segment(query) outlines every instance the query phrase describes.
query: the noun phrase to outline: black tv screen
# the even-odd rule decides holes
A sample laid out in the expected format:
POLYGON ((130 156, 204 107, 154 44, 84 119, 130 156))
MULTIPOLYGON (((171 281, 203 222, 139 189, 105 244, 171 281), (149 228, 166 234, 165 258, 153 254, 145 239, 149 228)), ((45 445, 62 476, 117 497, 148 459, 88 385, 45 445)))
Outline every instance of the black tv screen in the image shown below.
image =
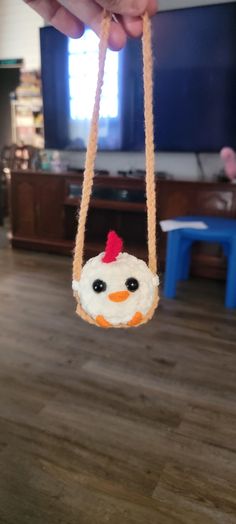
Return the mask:
MULTIPOLYGON (((208 152, 217 152, 225 145, 236 147, 236 2, 161 12, 152 19, 154 67, 154 105, 155 127, 155 147, 157 151, 208 152)), ((69 39, 51 27, 41 28, 41 51, 46 148, 84 150, 86 147, 96 79, 98 38, 88 29, 84 37, 78 40, 69 39)), ((144 149, 143 89, 142 72, 141 40, 130 40, 124 50, 120 53, 108 52, 99 131, 99 150, 139 151, 144 149)))

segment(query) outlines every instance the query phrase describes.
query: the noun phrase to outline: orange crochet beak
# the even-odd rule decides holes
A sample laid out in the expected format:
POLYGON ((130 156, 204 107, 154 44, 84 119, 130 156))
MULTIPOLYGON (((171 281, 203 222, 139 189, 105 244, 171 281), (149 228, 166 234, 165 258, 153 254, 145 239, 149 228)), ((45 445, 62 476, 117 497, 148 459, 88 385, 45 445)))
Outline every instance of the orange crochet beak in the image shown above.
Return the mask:
POLYGON ((108 295, 108 297, 111 301, 116 302, 123 302, 129 298, 130 293, 127 291, 121 291, 113 293, 112 293, 108 295))

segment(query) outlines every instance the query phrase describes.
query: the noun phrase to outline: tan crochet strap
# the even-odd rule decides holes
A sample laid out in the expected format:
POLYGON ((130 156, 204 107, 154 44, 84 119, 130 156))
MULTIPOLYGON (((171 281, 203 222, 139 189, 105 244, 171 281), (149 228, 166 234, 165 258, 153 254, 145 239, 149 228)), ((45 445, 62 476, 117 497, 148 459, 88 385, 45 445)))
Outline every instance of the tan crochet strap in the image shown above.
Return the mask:
POLYGON ((148 244, 149 269, 155 274, 157 270, 156 230, 156 202, 155 167, 154 138, 153 98, 153 61, 151 39, 151 25, 150 18, 146 12, 143 17, 143 37, 142 41, 143 47, 143 67, 144 89, 144 109, 145 131, 146 168, 146 189, 147 211, 148 244))
MULTIPOLYGON (((148 242, 149 267, 154 274, 157 269, 156 248, 156 217, 155 168, 154 141, 153 118, 153 91, 152 68, 151 31, 151 26, 149 16, 146 14, 143 15, 143 59, 144 93, 144 105, 146 148, 146 190, 147 208, 148 242)), ((93 184, 95 162, 97 150, 99 113, 104 74, 105 63, 111 20, 111 14, 105 11, 102 23, 99 47, 99 66, 96 93, 86 157, 85 166, 84 177, 77 232, 75 248, 73 268, 73 280, 80 280, 83 263, 84 245, 86 222, 93 184)))
POLYGON ((76 237, 75 249, 73 267, 73 280, 79 280, 80 278, 83 262, 84 246, 84 242, 86 222, 92 189, 94 174, 95 159, 97 151, 98 129, 99 116, 101 96, 104 76, 105 61, 108 44, 108 40, 110 29, 111 15, 104 11, 104 15, 102 23, 99 47, 99 66, 96 92, 89 137, 85 165, 84 178, 78 224, 78 229, 76 237))

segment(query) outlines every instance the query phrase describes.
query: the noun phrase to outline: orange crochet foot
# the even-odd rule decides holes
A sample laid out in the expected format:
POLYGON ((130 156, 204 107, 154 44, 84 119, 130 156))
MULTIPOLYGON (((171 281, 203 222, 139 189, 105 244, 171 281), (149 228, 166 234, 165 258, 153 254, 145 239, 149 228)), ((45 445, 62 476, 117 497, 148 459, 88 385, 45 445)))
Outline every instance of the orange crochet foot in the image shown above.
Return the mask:
POLYGON ((99 326, 103 328, 108 328, 113 326, 101 315, 100 315, 96 317, 96 322, 99 326))
POLYGON ((129 326, 134 327, 132 326, 137 326, 142 322, 143 318, 142 314, 140 312, 136 312, 136 313, 132 319, 128 323, 129 326))

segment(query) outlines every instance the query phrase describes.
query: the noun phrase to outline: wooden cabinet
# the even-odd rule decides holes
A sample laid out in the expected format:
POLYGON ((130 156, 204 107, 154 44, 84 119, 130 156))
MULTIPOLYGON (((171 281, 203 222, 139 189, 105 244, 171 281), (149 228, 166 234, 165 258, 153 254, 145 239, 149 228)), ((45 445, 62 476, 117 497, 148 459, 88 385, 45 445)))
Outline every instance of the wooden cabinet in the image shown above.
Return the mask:
MULTIPOLYGON (((11 173, 10 193, 12 242, 12 246, 50 252, 72 254, 77 224, 77 211, 80 201, 83 175, 76 173, 62 173, 58 174, 35 172, 18 172, 11 173)), ((143 180, 125 177, 98 175, 95 179, 93 195, 89 211, 86 239, 86 257, 93 256, 103 250, 107 232, 114 228, 124 239, 125 249, 145 259, 147 255, 145 187, 143 180)), ((230 217, 236 218, 236 186, 228 184, 185 182, 160 180, 157 185, 157 221, 184 215, 200 215, 230 217)), ((192 260, 192 272, 197 275, 220 278, 224 277, 226 264, 224 254, 218 245, 198 243, 194 246, 192 260)), ((166 235, 158 228, 158 245, 160 268, 164 268, 166 244, 166 235)))
POLYGON ((158 184, 160 189, 159 194, 159 209, 162 219, 180 215, 194 215, 217 216, 231 217, 235 216, 236 210, 236 186, 225 183, 220 184, 203 182, 162 181, 158 184))
POLYGON ((15 180, 15 184, 12 187, 11 195, 12 223, 12 232, 15 237, 35 237, 37 233, 37 199, 36 186, 32 177, 20 177, 15 180))
POLYGON ((64 210, 63 206, 64 202, 64 186, 63 179, 58 177, 54 179, 54 175, 46 178, 42 176, 38 178, 36 186, 37 198, 37 232, 39 237, 42 238, 55 240, 64 238, 64 210))
POLYGON ((63 178, 50 175, 46 177, 40 173, 14 172, 11 176, 10 196, 12 235, 12 243, 13 247, 26 247, 36 249, 38 248, 53 251, 58 241, 63 243, 64 235, 64 183, 63 178), (50 241, 53 243, 50 248, 50 241))

